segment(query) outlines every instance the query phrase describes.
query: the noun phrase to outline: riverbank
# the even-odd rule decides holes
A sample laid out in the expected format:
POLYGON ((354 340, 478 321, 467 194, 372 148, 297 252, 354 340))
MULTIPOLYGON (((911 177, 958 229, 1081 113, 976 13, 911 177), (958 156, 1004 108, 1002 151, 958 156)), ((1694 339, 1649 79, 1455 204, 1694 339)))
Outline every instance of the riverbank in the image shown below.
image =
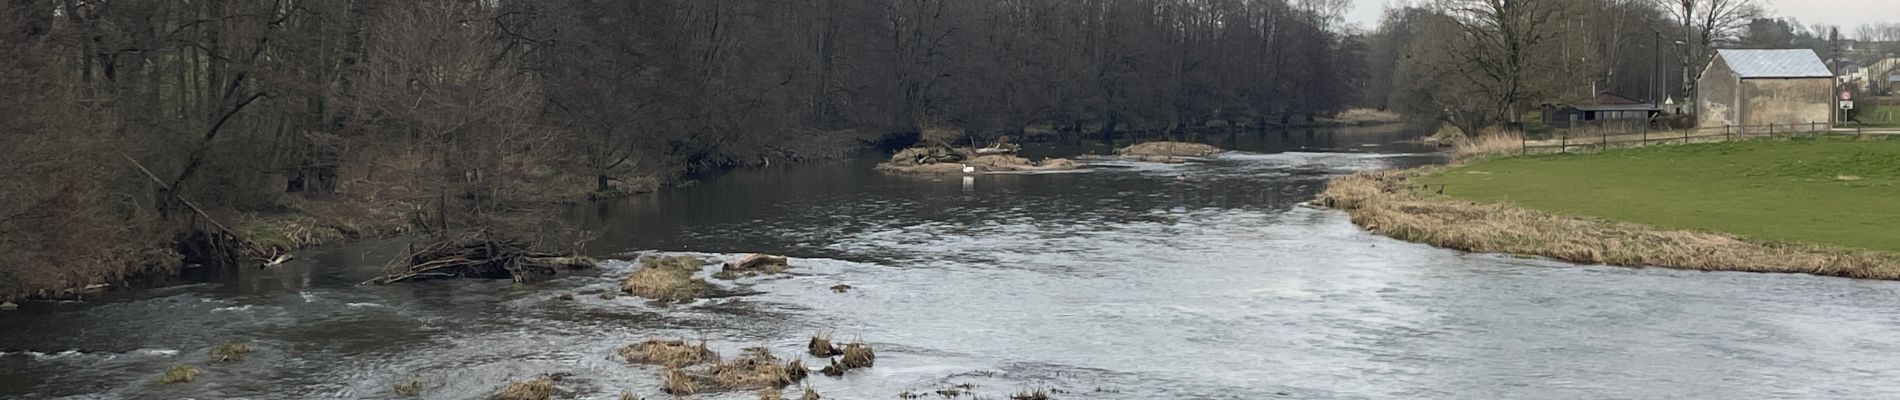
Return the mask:
POLYGON ((1347 211, 1358 226, 1399 239, 1466 251, 1537 256, 1578 263, 1705 270, 1794 273, 1889 280, 1900 279, 1900 243, 1893 243, 1886 227, 1900 225, 1900 210, 1890 200, 1900 195, 1900 142, 1841 139, 1770 140, 1613 150, 1599 153, 1492 158, 1456 166, 1364 173, 1334 180, 1318 199, 1321 204, 1347 211))

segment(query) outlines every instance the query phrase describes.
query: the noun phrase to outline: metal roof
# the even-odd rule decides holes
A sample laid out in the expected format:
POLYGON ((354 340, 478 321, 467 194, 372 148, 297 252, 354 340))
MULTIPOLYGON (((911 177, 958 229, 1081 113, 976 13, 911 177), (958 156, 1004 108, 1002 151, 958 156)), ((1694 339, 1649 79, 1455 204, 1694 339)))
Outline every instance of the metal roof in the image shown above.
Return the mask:
POLYGON ((1788 49, 1786 50, 1718 50, 1719 55, 1726 61, 1729 68, 1737 73, 1740 78, 1832 78, 1833 74, 1828 67, 1811 49, 1788 49))
POLYGON ((1650 104, 1609 104, 1607 105, 1583 105, 1573 106, 1573 108, 1583 111, 1656 111, 1662 109, 1658 106, 1650 104))

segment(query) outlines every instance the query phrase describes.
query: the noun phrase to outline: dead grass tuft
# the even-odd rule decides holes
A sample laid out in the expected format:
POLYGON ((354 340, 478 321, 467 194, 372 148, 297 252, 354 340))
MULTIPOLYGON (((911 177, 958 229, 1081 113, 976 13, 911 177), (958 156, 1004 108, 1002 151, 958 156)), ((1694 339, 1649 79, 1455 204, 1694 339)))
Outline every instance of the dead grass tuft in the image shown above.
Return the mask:
POLYGON ((831 332, 822 332, 813 335, 808 344, 808 353, 813 356, 820 357, 831 357, 843 355, 843 351, 832 344, 831 332))
POLYGON ((809 386, 804 386, 800 400, 820 400, 823 398, 814 389, 809 386))
POLYGON ((1538 256, 1576 263, 1637 267, 1648 266, 1693 270, 1807 274, 1866 279, 1900 280, 1900 256, 1875 252, 1811 245, 1757 241, 1716 233, 1662 230, 1637 224, 1566 216, 1501 204, 1479 204, 1416 191, 1418 177, 1432 172, 1432 168, 1400 171, 1369 172, 1335 179, 1319 197, 1317 204, 1346 211, 1356 225, 1393 238, 1464 251, 1538 256))
POLYGON ((239 342, 228 342, 215 347, 209 350, 210 359, 214 362, 231 362, 242 361, 251 351, 247 344, 239 342))
POLYGON ((188 383, 193 381, 201 372, 198 368, 188 365, 181 364, 172 366, 165 371, 159 382, 163 384, 188 383))
POLYGON ((1457 160, 1466 161, 1501 155, 1509 155, 1521 153, 1524 148, 1524 136, 1522 132, 1497 129, 1493 128, 1473 137, 1462 137, 1453 141, 1455 149, 1455 156, 1457 160))
POLYGON ((1850 175, 1836 175, 1835 180, 1843 182, 1854 182, 1863 180, 1863 178, 1858 176, 1850 175))
POLYGON ((874 351, 870 345, 859 342, 848 343, 843 350, 842 365, 849 369, 862 368, 868 368, 873 366, 876 357, 874 351))
POLYGON ((670 367, 665 370, 662 391, 678 396, 684 396, 698 393, 700 387, 695 378, 688 374, 683 369, 676 367, 670 367))
POLYGON ((657 265, 651 265, 637 271, 623 281, 622 290, 630 294, 659 301, 683 302, 692 300, 702 295, 709 285, 705 280, 692 277, 693 271, 679 268, 657 265))
POLYGON ((785 398, 780 391, 773 389, 762 389, 759 393, 759 400, 785 400, 785 398))
POLYGON ((546 376, 538 376, 534 378, 524 381, 511 382, 504 390, 498 398, 502 400, 548 400, 552 395, 554 380, 546 376))
POLYGON ((661 268, 692 272, 696 272, 707 264, 705 260, 690 256, 659 256, 649 255, 641 257, 639 261, 644 266, 650 268, 661 268))
POLYGON ((621 349, 619 353, 630 362, 675 367, 682 367, 718 361, 719 357, 717 353, 713 351, 702 341, 696 345, 681 341, 648 340, 644 342, 632 344, 621 349))
POLYGON ((423 383, 418 379, 413 377, 405 381, 397 384, 393 387, 393 391, 397 396, 404 397, 416 397, 421 395, 423 388, 423 383))
POLYGON ((1115 150, 1117 154, 1126 157, 1207 157, 1217 155, 1226 151, 1215 146, 1200 143, 1174 142, 1161 141, 1138 144, 1115 150))
POLYGON ((619 396, 619 400, 643 400, 632 391, 623 391, 621 395, 619 396))
POLYGON ((810 376, 810 369, 806 366, 802 360, 794 360, 789 362, 788 362, 784 368, 789 378, 795 382, 802 381, 810 376))
POLYGON ((1049 399, 1047 391, 1040 388, 1015 394, 1009 397, 1012 400, 1045 400, 1049 399))
POLYGON ((710 381, 719 388, 725 390, 780 389, 797 382, 788 371, 768 349, 754 348, 746 351, 744 356, 727 362, 714 363, 707 371, 711 377, 710 381))

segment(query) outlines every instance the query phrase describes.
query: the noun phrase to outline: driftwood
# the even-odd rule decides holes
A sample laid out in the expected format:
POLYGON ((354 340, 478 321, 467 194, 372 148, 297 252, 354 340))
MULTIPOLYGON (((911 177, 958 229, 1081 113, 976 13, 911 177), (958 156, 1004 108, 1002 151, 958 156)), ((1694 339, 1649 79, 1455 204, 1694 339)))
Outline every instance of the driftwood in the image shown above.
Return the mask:
POLYGON ((576 255, 528 250, 525 246, 512 243, 471 239, 441 241, 393 261, 385 269, 385 275, 369 282, 383 284, 440 279, 470 278, 493 279, 511 279, 517 282, 528 282, 552 276, 563 271, 592 268, 597 262, 589 258, 576 255))

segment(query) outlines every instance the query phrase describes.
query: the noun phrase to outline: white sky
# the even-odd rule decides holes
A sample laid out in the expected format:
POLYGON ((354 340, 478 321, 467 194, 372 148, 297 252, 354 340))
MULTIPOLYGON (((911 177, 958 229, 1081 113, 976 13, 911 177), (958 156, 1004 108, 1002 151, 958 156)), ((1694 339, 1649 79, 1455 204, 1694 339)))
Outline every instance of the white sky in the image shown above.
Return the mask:
MULTIPOLYGON (((1820 23, 1841 26, 1843 34, 1852 34, 1853 28, 1862 24, 1881 23, 1900 23, 1900 0, 1763 0, 1778 16, 1795 18, 1805 25, 1820 23)), ((1387 4, 1419 3, 1423 0, 1354 0, 1353 8, 1347 16, 1348 21, 1363 28, 1370 29, 1376 26, 1387 4)))

